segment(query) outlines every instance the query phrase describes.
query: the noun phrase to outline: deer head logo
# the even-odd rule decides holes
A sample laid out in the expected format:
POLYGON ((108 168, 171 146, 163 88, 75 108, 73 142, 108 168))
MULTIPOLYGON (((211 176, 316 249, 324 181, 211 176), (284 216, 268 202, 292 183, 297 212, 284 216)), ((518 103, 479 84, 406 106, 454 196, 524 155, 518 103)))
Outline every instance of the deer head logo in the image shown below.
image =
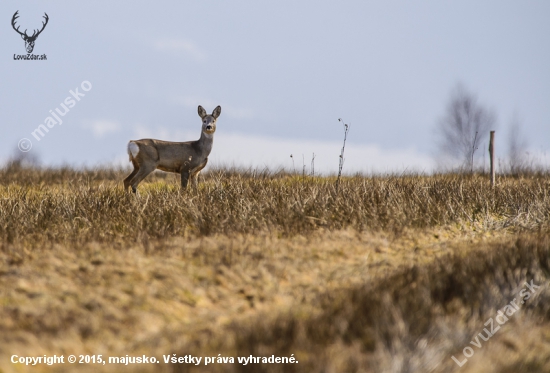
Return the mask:
POLYGON ((16 19, 19 18, 18 11, 16 11, 12 18, 11 24, 15 31, 19 33, 25 42, 25 47, 28 53, 32 53, 34 47, 35 41, 38 36, 44 29, 48 22, 49 18, 45 12, 45 16, 42 17, 45 18, 45 22, 43 22, 42 30, 35 30, 31 36, 27 35, 26 30, 23 33, 19 31, 19 27, 16 28, 16 19))

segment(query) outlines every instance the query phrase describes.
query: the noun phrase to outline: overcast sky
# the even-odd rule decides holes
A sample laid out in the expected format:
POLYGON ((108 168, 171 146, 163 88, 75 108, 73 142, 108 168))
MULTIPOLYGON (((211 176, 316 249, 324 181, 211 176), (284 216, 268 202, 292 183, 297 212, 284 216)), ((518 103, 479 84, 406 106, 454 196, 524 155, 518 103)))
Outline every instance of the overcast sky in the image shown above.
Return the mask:
POLYGON ((303 162, 309 169, 313 152, 317 171, 336 172, 344 132, 338 117, 351 124, 344 168, 348 171, 375 171, 432 170, 434 163, 434 126, 441 117, 452 90, 460 82, 498 115, 497 154, 504 158, 507 129, 512 118, 518 117, 532 153, 550 159, 550 1, 435 1, 148 1, 51 1, 29 2, 3 0, 0 4, 0 109, 0 162, 15 154, 18 142, 25 137, 33 144, 29 153, 38 156, 45 165, 71 164, 92 166, 107 163, 127 164, 126 141, 147 136, 180 142, 199 138, 201 121, 196 112, 198 103, 211 112, 217 104, 222 106, 210 163, 302 169, 303 162), (48 56, 46 61, 14 60, 14 55, 26 55, 25 44, 9 23, 18 9, 20 31, 40 28, 45 11, 50 20, 37 40, 32 54, 48 56), (67 99, 77 90, 81 94, 59 124, 53 126, 39 141, 31 134, 67 99))

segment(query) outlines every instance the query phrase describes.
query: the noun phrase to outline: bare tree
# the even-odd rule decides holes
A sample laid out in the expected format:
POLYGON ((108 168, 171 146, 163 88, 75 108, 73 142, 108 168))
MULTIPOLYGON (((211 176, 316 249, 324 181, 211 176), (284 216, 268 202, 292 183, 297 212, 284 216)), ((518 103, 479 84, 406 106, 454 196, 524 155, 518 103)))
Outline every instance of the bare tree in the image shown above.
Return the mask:
POLYGON ((21 151, 19 147, 15 147, 11 155, 8 159, 6 163, 6 167, 14 169, 27 168, 35 168, 40 167, 40 159, 36 152, 36 151, 29 152, 25 152, 21 151))
POLYGON ((470 168, 473 171, 475 153, 479 146, 487 137, 490 131, 496 122, 495 114, 491 111, 478 103, 476 96, 466 90, 462 85, 458 84, 453 90, 444 115, 439 121, 437 125, 438 142, 440 153, 449 157, 455 161, 461 162, 462 166, 470 168))
POLYGON ((508 159, 510 171, 513 174, 517 174, 528 167, 528 156, 527 151, 528 147, 528 143, 521 131, 520 121, 515 115, 510 124, 508 136, 508 159))

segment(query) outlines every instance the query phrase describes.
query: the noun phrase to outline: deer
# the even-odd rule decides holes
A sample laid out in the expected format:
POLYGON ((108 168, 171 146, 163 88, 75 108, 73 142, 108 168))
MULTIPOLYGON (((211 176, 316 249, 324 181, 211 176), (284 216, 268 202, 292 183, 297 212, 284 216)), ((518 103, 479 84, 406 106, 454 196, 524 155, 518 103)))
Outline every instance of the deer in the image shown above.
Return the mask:
POLYGON ((181 175, 181 188, 186 189, 190 178, 194 187, 197 188, 199 174, 206 165, 213 146, 213 137, 216 130, 216 122, 221 113, 221 107, 217 106, 209 116, 201 105, 198 105, 198 114, 202 120, 202 130, 200 138, 194 141, 180 142, 174 142, 152 139, 130 140, 127 146, 129 158, 135 169, 124 181, 124 189, 132 188, 132 192, 136 193, 138 184, 151 173, 157 169, 167 172, 177 173, 181 175))
POLYGON ((25 42, 25 47, 28 53, 32 53, 33 51, 36 39, 44 29, 48 22, 49 18, 46 12, 44 17, 45 21, 46 22, 42 22, 42 28, 39 30, 34 30, 31 36, 27 35, 27 29, 23 32, 19 32, 19 25, 16 29, 16 21, 18 17, 19 19, 18 11, 16 11, 12 18, 11 24, 14 30, 21 35, 21 37, 25 42))

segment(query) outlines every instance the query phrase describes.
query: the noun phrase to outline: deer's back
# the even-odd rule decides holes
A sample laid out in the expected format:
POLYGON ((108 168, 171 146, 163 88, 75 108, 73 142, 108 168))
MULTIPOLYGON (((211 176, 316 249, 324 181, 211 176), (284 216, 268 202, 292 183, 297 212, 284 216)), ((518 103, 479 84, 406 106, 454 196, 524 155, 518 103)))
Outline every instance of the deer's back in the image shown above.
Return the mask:
POLYGON ((155 167, 164 171, 181 173, 183 171, 189 170, 196 167, 202 163, 206 157, 203 150, 199 146, 198 141, 178 142, 174 142, 152 139, 143 139, 135 141, 143 155, 155 162, 155 167))

